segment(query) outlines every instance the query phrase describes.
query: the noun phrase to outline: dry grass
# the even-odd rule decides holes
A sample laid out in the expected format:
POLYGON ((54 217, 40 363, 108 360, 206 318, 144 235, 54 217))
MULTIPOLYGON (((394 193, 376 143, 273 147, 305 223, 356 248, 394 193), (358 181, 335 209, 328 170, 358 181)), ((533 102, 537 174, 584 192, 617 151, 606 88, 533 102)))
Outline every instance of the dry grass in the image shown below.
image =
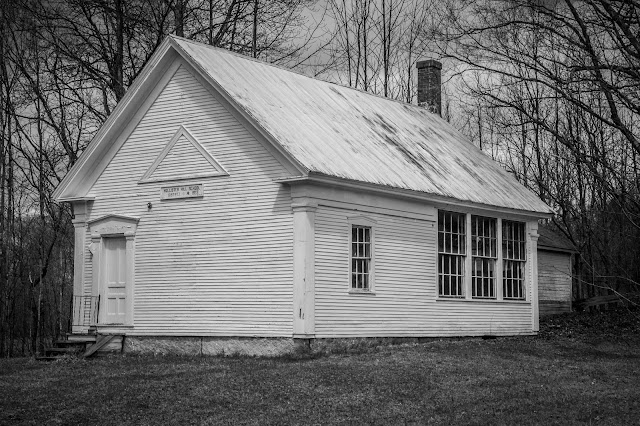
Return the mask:
POLYGON ((0 360, 0 424, 393 424, 639 424, 640 417, 640 352, 639 323, 635 316, 607 327, 593 327, 611 320, 611 314, 582 315, 558 318, 544 323, 540 337, 446 340, 388 346, 367 345, 344 350, 351 353, 291 359, 139 357, 126 356, 86 361, 68 359, 49 363, 23 359, 0 360))

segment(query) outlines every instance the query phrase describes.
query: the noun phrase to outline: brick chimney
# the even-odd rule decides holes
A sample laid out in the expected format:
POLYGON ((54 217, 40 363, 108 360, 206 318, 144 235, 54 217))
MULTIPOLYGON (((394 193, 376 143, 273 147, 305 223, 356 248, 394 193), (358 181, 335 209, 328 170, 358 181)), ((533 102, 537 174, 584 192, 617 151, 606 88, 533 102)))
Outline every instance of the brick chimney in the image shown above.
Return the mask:
POLYGON ((441 72, 442 64, 438 61, 430 59, 416 62, 416 67, 418 70, 418 105, 427 107, 432 112, 441 115, 441 72))

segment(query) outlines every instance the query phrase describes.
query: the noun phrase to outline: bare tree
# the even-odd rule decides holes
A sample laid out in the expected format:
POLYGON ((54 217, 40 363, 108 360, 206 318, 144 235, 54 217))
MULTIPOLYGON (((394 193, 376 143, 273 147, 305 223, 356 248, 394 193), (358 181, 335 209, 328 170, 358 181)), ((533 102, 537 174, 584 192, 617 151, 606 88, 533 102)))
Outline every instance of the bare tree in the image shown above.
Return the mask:
POLYGON ((56 0, 17 0, 0 4, 0 355, 34 354, 68 328, 71 314, 73 256, 72 249, 73 233, 68 206, 55 203, 51 197, 52 192, 79 156, 166 35, 174 33, 247 54, 251 54, 254 39, 256 56, 272 61, 299 64, 308 58, 307 46, 320 26, 316 24, 307 28, 304 8, 313 2, 298 0, 282 0, 260 3, 260 8, 253 10, 254 0, 56 0), (257 15, 257 33, 253 38, 253 15, 257 15))
POLYGON ((416 61, 429 52, 433 25, 439 25, 439 20, 428 20, 428 16, 435 11, 435 3, 410 0, 356 0, 349 2, 345 0, 329 0, 330 14, 335 25, 331 49, 336 64, 330 76, 347 85, 376 93, 385 96, 410 102, 414 100, 414 70, 416 61))
POLYGON ((467 123, 466 130, 484 143, 491 134, 491 146, 500 146, 493 154, 526 185, 535 191, 556 210, 555 225, 577 244, 581 252, 581 269, 588 274, 592 285, 585 294, 597 288, 629 288, 629 283, 640 281, 640 271, 637 265, 640 224, 640 193, 637 156, 640 152, 637 138, 640 115, 640 2, 587 0, 582 2, 513 0, 506 2, 476 2, 452 1, 445 5, 449 19, 447 30, 439 34, 441 54, 459 62, 465 91, 461 102, 476 106, 465 110, 475 116, 475 129, 467 123))

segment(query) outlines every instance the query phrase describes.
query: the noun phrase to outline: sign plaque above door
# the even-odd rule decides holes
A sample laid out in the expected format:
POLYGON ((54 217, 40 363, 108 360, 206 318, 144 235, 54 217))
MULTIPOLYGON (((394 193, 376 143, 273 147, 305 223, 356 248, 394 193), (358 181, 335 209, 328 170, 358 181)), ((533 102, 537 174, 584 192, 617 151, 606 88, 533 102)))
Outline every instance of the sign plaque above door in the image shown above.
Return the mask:
POLYGON ((160 195, 161 200, 179 199, 190 198, 196 198, 203 197, 204 194, 203 189, 203 184, 194 184, 190 185, 185 185, 173 186, 161 187, 161 191, 160 195))

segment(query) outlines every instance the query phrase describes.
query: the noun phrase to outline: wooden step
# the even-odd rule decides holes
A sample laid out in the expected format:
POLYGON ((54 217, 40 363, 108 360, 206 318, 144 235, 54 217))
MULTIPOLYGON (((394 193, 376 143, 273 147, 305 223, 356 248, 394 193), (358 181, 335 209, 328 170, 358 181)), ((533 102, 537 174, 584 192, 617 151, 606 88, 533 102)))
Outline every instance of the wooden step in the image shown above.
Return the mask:
POLYGON ((69 340, 68 340, 58 340, 53 343, 58 347, 65 347, 74 346, 78 347, 86 345, 88 343, 93 343, 94 341, 69 340))
POLYGON ((74 334, 68 334, 66 339, 55 341, 55 347, 45 348, 44 355, 35 357, 37 360, 50 361, 57 359, 65 355, 81 355, 86 358, 94 356, 101 356, 111 354, 121 353, 124 339, 123 335, 101 335, 96 338, 96 335, 74 334))
POLYGON ((87 334, 67 334, 67 341, 83 342, 87 342, 92 343, 96 341, 96 337, 95 335, 87 334))
POLYGON ((35 359, 39 361, 54 361, 60 359, 60 357, 56 356, 36 356, 35 359))
POLYGON ((52 355, 57 354, 61 355, 70 354, 76 354, 80 353, 84 349, 80 348, 72 347, 61 348, 57 347, 52 347, 54 348, 45 348, 45 354, 48 355, 52 355))

